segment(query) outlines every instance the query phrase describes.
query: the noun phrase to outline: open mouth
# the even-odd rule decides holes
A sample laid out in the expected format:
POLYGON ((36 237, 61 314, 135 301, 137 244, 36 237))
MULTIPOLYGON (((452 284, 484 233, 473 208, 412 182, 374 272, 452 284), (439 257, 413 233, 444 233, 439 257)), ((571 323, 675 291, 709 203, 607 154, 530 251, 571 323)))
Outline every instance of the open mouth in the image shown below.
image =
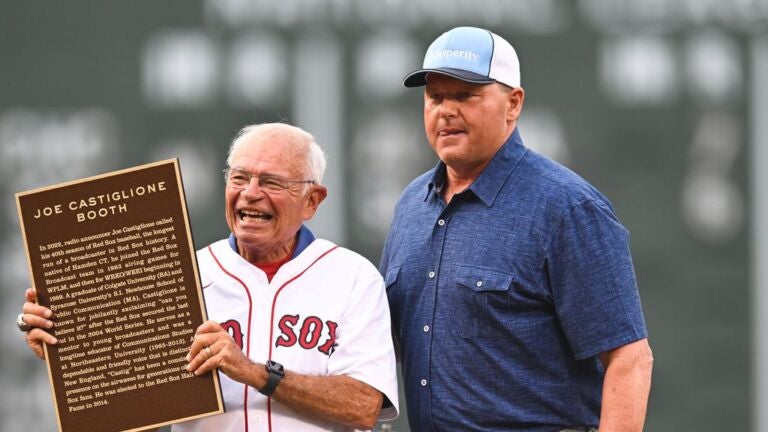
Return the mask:
POLYGON ((241 221, 268 221, 274 218, 269 214, 257 211, 243 210, 239 210, 238 215, 241 221))

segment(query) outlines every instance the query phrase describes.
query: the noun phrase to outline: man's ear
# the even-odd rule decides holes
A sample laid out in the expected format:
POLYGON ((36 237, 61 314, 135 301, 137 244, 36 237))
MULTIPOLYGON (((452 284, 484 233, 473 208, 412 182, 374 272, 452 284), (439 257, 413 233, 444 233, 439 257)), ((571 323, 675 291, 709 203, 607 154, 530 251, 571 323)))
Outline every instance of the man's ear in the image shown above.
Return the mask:
POLYGON ((321 185, 312 185, 310 190, 305 197, 304 220, 309 220, 313 217, 317 210, 320 204, 327 196, 327 188, 321 185))
POLYGON ((523 107, 525 95, 522 87, 517 87, 511 89, 508 93, 509 106, 507 114, 507 120, 511 122, 516 122, 519 117, 523 107))

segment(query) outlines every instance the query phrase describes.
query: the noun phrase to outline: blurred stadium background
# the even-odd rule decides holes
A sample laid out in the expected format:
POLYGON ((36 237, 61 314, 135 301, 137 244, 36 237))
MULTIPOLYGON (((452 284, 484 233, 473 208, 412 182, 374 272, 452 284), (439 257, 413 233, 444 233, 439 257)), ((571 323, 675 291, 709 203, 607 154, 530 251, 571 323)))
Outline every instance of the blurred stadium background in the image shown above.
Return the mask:
MULTIPOLYGON (((578 171, 607 195, 632 235, 632 249, 656 362, 646 431, 768 431, 768 321, 763 316, 768 309, 768 87, 768 0, 214 0, 21 2, 0 0, 0 323, 0 431, 53 431, 56 425, 44 364, 31 357, 14 323, 28 279, 13 193, 170 157, 180 157, 196 246, 201 247, 228 234, 223 216, 222 170, 229 140, 243 124, 285 120, 313 132, 330 156, 327 180, 331 195, 312 224, 317 233, 378 260, 394 203, 404 185, 436 162, 422 134, 420 91, 403 89, 400 78, 420 63, 427 44, 442 31, 457 25, 487 26, 513 43, 521 59, 526 104, 520 126, 526 144, 578 171)), ((408 431, 404 415, 390 429, 408 431)))

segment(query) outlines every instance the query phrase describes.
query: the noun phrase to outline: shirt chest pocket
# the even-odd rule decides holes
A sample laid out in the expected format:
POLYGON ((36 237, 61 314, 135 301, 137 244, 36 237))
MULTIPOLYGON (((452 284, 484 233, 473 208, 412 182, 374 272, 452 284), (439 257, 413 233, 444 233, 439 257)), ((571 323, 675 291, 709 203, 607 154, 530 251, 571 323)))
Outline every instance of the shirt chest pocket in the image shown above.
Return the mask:
POLYGON ((509 290, 515 279, 513 273, 468 266, 459 266, 456 272, 454 295, 450 305, 457 315, 459 325, 458 330, 459 335, 466 338, 473 337, 496 337, 508 331, 506 326, 509 303, 509 290))

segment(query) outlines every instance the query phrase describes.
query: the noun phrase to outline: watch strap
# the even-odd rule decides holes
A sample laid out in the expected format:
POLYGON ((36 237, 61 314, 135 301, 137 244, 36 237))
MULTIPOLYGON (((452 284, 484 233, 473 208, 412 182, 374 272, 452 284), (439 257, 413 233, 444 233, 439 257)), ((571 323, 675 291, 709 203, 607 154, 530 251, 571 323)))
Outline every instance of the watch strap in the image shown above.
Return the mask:
POLYGON ((270 396, 274 392, 281 379, 283 378, 284 374, 283 366, 280 364, 270 360, 266 363, 266 368, 268 375, 267 382, 263 388, 258 391, 263 395, 270 396))

